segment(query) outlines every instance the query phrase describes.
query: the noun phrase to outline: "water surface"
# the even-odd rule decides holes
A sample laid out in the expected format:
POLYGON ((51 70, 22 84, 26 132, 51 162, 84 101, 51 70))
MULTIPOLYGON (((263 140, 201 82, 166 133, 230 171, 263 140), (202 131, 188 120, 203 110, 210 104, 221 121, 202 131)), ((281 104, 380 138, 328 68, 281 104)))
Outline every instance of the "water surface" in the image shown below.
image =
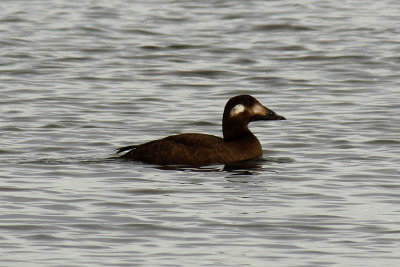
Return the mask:
POLYGON ((318 1, 119 1, 4 1, 0 10, 0 129, 2 144, 0 148, 0 261, 2 266, 206 266, 381 266, 399 266, 400 218, 400 156, 400 101, 399 78, 400 68, 400 28, 397 22, 400 6, 396 1, 343 1, 326 3, 318 1), (201 168, 174 168, 109 160, 117 147, 144 142, 176 133, 197 132, 220 135, 223 106, 230 97, 241 93, 252 94, 265 105, 286 117, 288 121, 256 122, 250 125, 263 146, 264 157, 246 166, 209 166, 201 168))

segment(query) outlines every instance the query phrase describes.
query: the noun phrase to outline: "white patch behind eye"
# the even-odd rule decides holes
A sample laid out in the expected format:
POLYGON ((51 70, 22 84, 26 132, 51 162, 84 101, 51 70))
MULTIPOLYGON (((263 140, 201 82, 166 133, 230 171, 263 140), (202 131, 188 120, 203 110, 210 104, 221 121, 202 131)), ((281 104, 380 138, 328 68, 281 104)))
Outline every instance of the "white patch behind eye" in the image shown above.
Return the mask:
POLYGON ((230 117, 234 117, 238 115, 244 111, 245 109, 244 105, 240 104, 235 105, 231 110, 230 113, 230 117))

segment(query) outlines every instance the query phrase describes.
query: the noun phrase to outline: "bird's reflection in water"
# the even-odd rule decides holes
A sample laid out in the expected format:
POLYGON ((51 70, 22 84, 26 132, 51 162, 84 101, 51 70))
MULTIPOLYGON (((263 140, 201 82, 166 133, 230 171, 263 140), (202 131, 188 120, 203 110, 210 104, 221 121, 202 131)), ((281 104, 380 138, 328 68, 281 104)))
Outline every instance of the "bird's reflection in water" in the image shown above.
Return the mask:
POLYGON ((226 164, 222 170, 229 173, 233 175, 253 175, 263 170, 263 161, 259 159, 253 159, 255 160, 250 160, 238 162, 234 163, 226 164))
POLYGON ((255 159, 237 162, 224 165, 213 165, 197 167, 190 166, 174 165, 166 165, 156 166, 155 168, 163 170, 187 171, 192 172, 225 172, 229 174, 229 176, 255 175, 264 172, 276 172, 266 168, 266 165, 273 163, 289 163, 294 161, 293 159, 284 157, 264 157, 255 159))

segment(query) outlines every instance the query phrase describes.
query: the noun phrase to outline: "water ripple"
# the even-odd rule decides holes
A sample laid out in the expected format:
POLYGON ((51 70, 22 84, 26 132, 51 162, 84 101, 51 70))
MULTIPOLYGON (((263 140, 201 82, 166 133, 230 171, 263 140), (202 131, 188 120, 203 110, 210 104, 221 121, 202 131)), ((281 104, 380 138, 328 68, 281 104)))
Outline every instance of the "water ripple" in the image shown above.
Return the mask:
POLYGON ((378 266, 399 266, 399 177, 399 74, 398 5, 395 1, 367 1, 360 6, 350 2, 292 1, 79 1, 22 1, 7 1, 0 11, 0 80, 1 137, 0 162, 0 246, 3 265, 74 266, 94 265, 123 266, 131 265, 158 266, 168 264, 179 266, 264 266, 266 262, 279 266, 378 266), (198 132, 221 136, 221 117, 226 100, 235 94, 253 94, 264 104, 288 118, 283 122, 262 121, 250 123, 250 127, 262 144, 264 156, 259 159, 225 166, 219 165, 196 168, 181 166, 161 166, 116 160, 114 149, 125 144, 137 144, 177 133, 198 132))

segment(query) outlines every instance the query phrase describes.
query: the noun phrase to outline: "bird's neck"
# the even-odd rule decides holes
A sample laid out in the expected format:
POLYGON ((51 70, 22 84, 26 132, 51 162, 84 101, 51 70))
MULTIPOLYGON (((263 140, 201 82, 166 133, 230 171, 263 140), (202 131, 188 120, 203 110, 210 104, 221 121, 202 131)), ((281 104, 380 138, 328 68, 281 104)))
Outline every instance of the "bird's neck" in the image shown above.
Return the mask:
POLYGON ((224 141, 232 141, 239 138, 253 138, 254 136, 252 132, 248 129, 247 124, 248 123, 238 121, 230 120, 223 120, 223 135, 224 141))

